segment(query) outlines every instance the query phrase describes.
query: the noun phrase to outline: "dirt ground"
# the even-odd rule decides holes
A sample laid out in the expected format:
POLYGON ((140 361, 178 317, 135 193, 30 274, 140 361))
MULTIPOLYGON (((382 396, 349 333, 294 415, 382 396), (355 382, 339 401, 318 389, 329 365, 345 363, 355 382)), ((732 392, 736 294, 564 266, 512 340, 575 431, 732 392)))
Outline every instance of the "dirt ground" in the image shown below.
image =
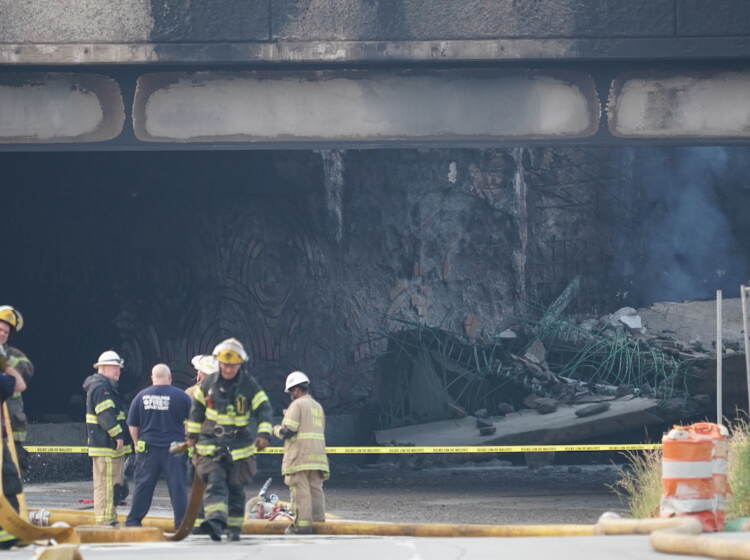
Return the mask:
MULTIPOLYGON (((623 505, 609 487, 618 478, 618 469, 612 465, 548 466, 533 470, 521 466, 463 465, 415 470, 389 463, 381 463, 374 467, 353 469, 347 472, 336 473, 326 485, 327 511, 346 519, 381 521, 520 524, 563 523, 594 523, 603 511, 624 511, 623 505)), ((83 509, 89 507, 79 501, 91 498, 91 482, 76 482, 33 484, 25 487, 30 507, 83 509)), ((153 515, 171 515, 166 486, 160 482, 151 511, 153 515)), ((279 476, 275 476, 270 491, 288 500, 288 493, 279 476)), ((253 496, 265 479, 265 472, 256 477, 257 484, 249 489, 248 496, 253 496)), ((119 507, 120 513, 126 513, 128 507, 119 507)))

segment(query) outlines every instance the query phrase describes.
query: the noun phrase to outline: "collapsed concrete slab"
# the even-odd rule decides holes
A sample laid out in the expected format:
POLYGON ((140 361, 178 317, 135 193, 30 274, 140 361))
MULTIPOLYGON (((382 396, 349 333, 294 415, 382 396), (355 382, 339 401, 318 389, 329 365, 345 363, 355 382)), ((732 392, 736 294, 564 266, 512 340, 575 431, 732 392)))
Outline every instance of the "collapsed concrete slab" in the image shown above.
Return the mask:
MULTIPOLYGON (((647 308, 637 310, 650 334, 669 333, 676 339, 689 343, 699 342, 706 351, 712 350, 716 335, 716 303, 713 299, 704 301, 672 302, 658 302, 647 308)), ((739 298, 724 298, 722 302, 722 335, 725 342, 735 346, 743 341, 742 312, 741 302, 739 298)))
POLYGON ((576 410, 585 406, 562 406, 552 413, 541 415, 535 410, 525 409, 500 418, 494 417, 487 420, 496 428, 495 433, 487 436, 480 436, 474 417, 447 420, 376 431, 374 436, 380 445, 390 444, 428 446, 505 445, 535 444, 544 445, 579 443, 598 436, 661 423, 666 420, 659 415, 658 400, 646 398, 631 398, 626 400, 609 400, 610 408, 598 414, 582 417, 576 416, 576 410))
MULTIPOLYGON (((659 302, 649 307, 638 310, 646 328, 646 334, 654 345, 663 351, 685 361, 687 365, 685 380, 688 392, 693 395, 705 394, 716 400, 716 302, 712 300, 679 302, 659 302)), ((723 396, 724 416, 731 417, 748 409, 748 393, 741 302, 739 298, 727 298, 722 300, 723 376, 723 396)))

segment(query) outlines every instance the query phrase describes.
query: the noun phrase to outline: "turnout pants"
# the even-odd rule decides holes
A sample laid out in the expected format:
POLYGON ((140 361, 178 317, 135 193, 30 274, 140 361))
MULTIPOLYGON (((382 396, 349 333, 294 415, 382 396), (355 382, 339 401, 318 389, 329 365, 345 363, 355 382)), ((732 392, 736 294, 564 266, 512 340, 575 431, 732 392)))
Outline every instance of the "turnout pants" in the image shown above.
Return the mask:
POLYGON ((97 456, 92 458, 93 475, 95 520, 97 524, 110 525, 117 523, 115 485, 124 485, 124 457, 101 457, 97 456))
POLYGON ((206 483, 206 489, 204 501, 205 520, 216 520, 228 527, 230 532, 240 533, 244 519, 245 497, 245 486, 250 483, 255 472, 255 461, 251 458, 242 459, 235 461, 226 456, 216 457, 198 456, 196 464, 197 471, 206 483))
POLYGON ((136 454, 134 477, 134 490, 131 509, 126 520, 126 526, 140 526, 143 518, 147 515, 151 505, 155 488, 158 481, 162 474, 165 474, 174 517, 175 528, 179 527, 184 516, 187 504, 185 455, 176 456, 169 453, 168 447, 147 445, 145 451, 136 454))
POLYGON ((309 527, 313 521, 320 522, 325 521, 325 499, 323 491, 323 473, 318 470, 307 470, 284 476, 284 482, 290 489, 293 510, 295 515, 294 525, 299 528, 309 527))
MULTIPOLYGON (((2 449, 3 457, 2 476, 3 494, 16 512, 19 512, 19 506, 17 496, 22 490, 22 483, 18 471, 15 466, 8 448, 8 441, 4 440, 2 449)), ((10 548, 17 540, 13 535, 1 528, 0 529, 0 549, 10 548)))

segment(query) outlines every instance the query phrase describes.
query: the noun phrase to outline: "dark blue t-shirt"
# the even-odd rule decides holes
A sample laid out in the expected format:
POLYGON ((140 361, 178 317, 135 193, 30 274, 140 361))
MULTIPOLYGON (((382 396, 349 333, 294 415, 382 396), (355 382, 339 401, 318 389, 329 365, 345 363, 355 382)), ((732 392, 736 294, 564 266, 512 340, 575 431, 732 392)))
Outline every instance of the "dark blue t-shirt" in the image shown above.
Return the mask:
POLYGON ((139 428, 139 440, 145 441, 148 445, 159 446, 167 446, 174 441, 183 441, 185 436, 184 422, 187 418, 191 407, 191 399, 185 392, 170 385, 156 385, 145 389, 138 393, 131 404, 127 420, 127 425, 139 428))

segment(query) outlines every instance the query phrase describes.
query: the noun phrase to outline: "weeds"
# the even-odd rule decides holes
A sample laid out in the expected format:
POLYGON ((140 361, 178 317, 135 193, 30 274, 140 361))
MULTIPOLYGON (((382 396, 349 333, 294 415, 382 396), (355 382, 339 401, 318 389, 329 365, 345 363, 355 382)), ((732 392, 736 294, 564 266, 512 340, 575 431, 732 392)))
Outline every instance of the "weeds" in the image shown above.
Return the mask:
POLYGON ((744 418, 735 422, 731 429, 729 448, 728 477, 731 490, 727 504, 727 519, 750 516, 750 424, 744 418))
MULTIPOLYGON (((661 450, 653 450, 644 452, 631 452, 623 454, 628 458, 628 465, 623 469, 621 478, 610 487, 628 507, 628 511, 633 518, 645 518, 658 516, 660 498, 662 493, 661 472, 661 450)), ((730 433, 728 467, 728 480, 731 490, 727 500, 727 519, 742 517, 750 517, 750 422, 740 419, 731 426, 730 433)))
POLYGON ((621 478, 610 487, 627 506, 630 516, 634 518, 648 518, 658 516, 662 490, 661 473, 661 450, 649 450, 645 451, 624 453, 628 460, 628 466, 623 469, 621 478))

